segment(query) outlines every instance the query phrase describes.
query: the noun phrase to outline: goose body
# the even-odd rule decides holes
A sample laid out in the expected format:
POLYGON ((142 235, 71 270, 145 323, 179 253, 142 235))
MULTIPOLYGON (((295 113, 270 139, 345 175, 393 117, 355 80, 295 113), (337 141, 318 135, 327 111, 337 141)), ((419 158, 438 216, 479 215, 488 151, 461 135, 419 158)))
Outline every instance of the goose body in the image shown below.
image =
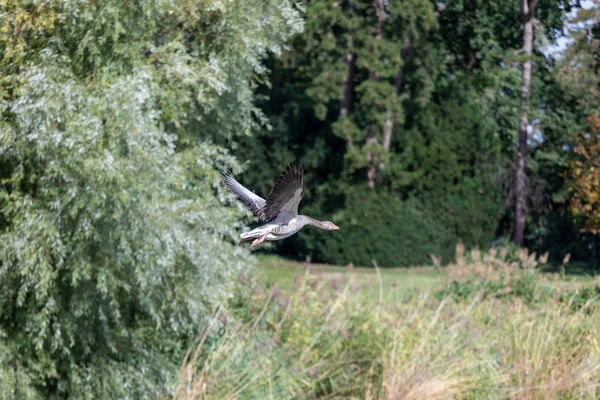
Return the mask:
POLYGON ((336 225, 328 221, 319 221, 307 216, 298 214, 298 207, 303 195, 303 166, 289 165, 281 175, 274 185, 266 200, 252 192, 239 183, 231 174, 226 174, 223 179, 228 188, 242 200, 265 224, 250 231, 241 234, 241 242, 254 239, 251 248, 265 241, 274 241, 283 239, 293 235, 307 225, 312 225, 324 230, 339 230, 336 225))

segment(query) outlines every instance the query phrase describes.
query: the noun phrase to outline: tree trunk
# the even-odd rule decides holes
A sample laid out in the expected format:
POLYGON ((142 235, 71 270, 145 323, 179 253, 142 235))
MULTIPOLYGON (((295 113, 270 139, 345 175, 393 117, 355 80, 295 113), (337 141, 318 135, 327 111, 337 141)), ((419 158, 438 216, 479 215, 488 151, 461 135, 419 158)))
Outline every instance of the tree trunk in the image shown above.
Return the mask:
POLYGON ((521 0, 521 8, 524 28, 523 39, 523 51, 526 57, 522 64, 521 111, 516 169, 515 190, 515 225, 514 242, 519 246, 523 246, 524 242, 524 238, 525 220, 527 211, 526 206, 527 195, 526 180, 526 167, 528 128, 529 93, 531 76, 532 61, 531 61, 533 42, 533 14, 538 0, 521 0))
POLYGON ((598 264, 597 249, 597 243, 596 245, 597 240, 597 236, 596 234, 592 234, 592 264, 593 268, 597 268, 598 264))
MULTIPOLYGON (((347 72, 343 84, 342 97, 340 107, 340 119, 349 115, 352 109, 354 85, 354 81, 356 66, 356 55, 354 52, 354 35, 352 33, 348 41, 348 48, 345 57, 345 61, 347 65, 347 72)), ((353 148, 353 143, 352 138, 349 138, 347 142, 348 147, 353 148)))
POLYGON ((348 50, 345 57, 345 61, 347 65, 347 73, 343 83, 343 87, 341 103, 340 108, 340 117, 345 117, 350 113, 352 105, 353 98, 354 82, 355 71, 356 65, 356 56, 353 52, 354 38, 352 35, 349 40, 348 50))
POLYGON ((368 127, 367 130, 366 141, 365 145, 367 148, 367 154, 366 158, 367 162, 367 186, 371 189, 375 189, 375 184, 377 173, 373 158, 373 153, 369 151, 368 147, 377 142, 371 127, 368 127))
MULTIPOLYGON (((394 82, 394 86, 396 95, 400 95, 403 86, 406 67, 406 64, 410 55, 410 49, 409 44, 401 50, 401 57, 403 61, 402 65, 399 69, 394 82)), ((392 111, 389 106, 386 112, 386 117, 384 126, 383 137, 383 147, 384 151, 389 151, 391 146, 391 142, 393 131, 393 116, 392 111)), ((385 169, 385 163, 381 161, 380 165, 380 169, 385 169)))
POLYGON ((383 17, 384 5, 383 0, 373 0, 373 7, 374 5, 377 20, 375 28, 375 38, 379 40, 382 36, 383 17))
MULTIPOLYGON (((374 162, 374 155, 368 148, 377 140, 372 126, 367 126, 367 130, 365 146, 367 147, 366 162, 367 160, 367 186, 371 189, 375 189, 375 183, 377 175, 377 171, 374 162)), ((374 36, 376 40, 380 40, 382 38, 383 16, 384 5, 382 0, 373 0, 373 4, 377 20, 374 31, 374 36)), ((370 79, 377 80, 379 79, 378 73, 370 73, 370 79)))

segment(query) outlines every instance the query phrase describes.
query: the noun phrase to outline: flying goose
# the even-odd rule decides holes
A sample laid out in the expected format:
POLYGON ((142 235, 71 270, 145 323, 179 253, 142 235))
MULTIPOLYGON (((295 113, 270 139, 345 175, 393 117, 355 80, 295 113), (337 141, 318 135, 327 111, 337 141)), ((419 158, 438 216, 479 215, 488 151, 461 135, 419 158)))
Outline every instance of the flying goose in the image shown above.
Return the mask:
POLYGON ((275 183, 266 200, 258 196, 239 183, 230 172, 223 176, 224 182, 228 188, 242 200, 265 224, 248 232, 242 233, 240 243, 254 239, 250 247, 254 247, 266 240, 273 241, 284 239, 296 233, 306 225, 312 225, 325 230, 339 230, 338 226, 328 221, 319 221, 304 215, 298 215, 298 207, 303 195, 303 166, 289 165, 275 183))

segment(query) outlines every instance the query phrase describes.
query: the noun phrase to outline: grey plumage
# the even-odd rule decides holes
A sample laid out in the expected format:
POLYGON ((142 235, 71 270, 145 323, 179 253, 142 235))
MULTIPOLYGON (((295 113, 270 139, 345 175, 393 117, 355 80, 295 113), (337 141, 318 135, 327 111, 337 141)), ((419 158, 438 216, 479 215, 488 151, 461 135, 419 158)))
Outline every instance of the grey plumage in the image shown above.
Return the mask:
POLYGON ((276 181, 266 200, 255 194, 243 186, 230 174, 224 174, 223 179, 228 188, 240 198, 265 224, 240 235, 241 241, 253 240, 250 247, 254 247, 265 241, 281 240, 294 234, 300 230, 306 225, 311 225, 328 231, 340 229, 330 221, 319 221, 305 215, 298 215, 298 206, 303 197, 303 165, 289 165, 276 181))
POLYGON ((262 211, 266 205, 266 201, 262 198, 249 190, 242 185, 235 179, 231 173, 223 175, 223 180, 228 188, 242 200, 254 213, 256 215, 263 220, 265 219, 261 215, 262 211))
POLYGON ((223 179, 227 187, 234 193, 262 220, 266 222, 272 221, 281 213, 289 213, 294 216, 298 216, 298 206, 303 196, 303 166, 289 165, 277 180, 274 185, 266 200, 257 195, 239 183, 230 173, 223 176, 223 179))
POLYGON ((294 217, 298 215, 298 206, 303 196, 303 165, 298 166, 294 165, 289 165, 275 183, 270 193, 267 197, 265 207, 262 209, 261 214, 265 221, 271 221, 277 217, 280 213, 285 212, 291 213, 294 217))

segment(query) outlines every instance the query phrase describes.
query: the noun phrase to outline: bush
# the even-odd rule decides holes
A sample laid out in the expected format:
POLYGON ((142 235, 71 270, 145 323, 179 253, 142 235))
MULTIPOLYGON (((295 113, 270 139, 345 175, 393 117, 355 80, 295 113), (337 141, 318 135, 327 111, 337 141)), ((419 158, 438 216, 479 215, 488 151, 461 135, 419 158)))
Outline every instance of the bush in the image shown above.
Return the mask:
POLYGON ((418 201, 417 206, 454 236, 452 247, 460 240, 469 248, 486 246, 496 233, 505 210, 502 189, 505 161, 499 132, 503 129, 499 126, 494 103, 479 94, 473 80, 457 75, 449 84, 437 87, 439 98, 432 102, 410 122, 400 135, 393 137, 399 153, 391 159, 399 164, 390 166, 389 172, 394 175, 391 184, 395 192, 408 194, 418 201))
POLYGON ((234 234, 224 221, 235 222, 235 213, 219 206, 218 193, 210 189, 219 182, 219 174, 211 166, 210 156, 221 152, 211 146, 197 147, 195 157, 174 151, 173 138, 158 127, 150 94, 154 89, 143 70, 126 77, 104 76, 108 84, 82 86, 49 60, 48 66, 23 72, 23 84, 11 109, 18 122, 2 133, 3 155, 18 165, 9 177, 10 189, 0 192, 3 216, 9 223, 0 233, 0 290, 7 295, 0 299, 0 330, 10 350, 7 362, 14 374, 25 374, 45 396, 67 393, 77 398, 110 395, 121 398, 151 391, 155 382, 165 382, 172 369, 163 357, 181 350, 179 341, 186 340, 229 293, 228 283, 244 263, 244 256, 225 240, 234 234))
MULTIPOLYGON (((498 226, 503 210, 503 203, 500 190, 493 183, 495 178, 484 176, 477 179, 463 179, 460 186, 448 189, 449 193, 432 193, 423 195, 420 207, 429 216, 436 221, 439 226, 443 226, 454 238, 452 247, 459 241, 463 242, 467 248, 483 248, 487 246, 497 233, 498 226)), ((440 192, 444 186, 440 183, 440 192)))
POLYGON ((563 303, 569 306, 572 311, 583 311, 587 313, 592 313, 596 310, 600 309, 599 298, 600 300, 600 285, 596 283, 592 283, 590 284, 585 284, 574 290, 568 290, 560 293, 559 300, 563 303))
POLYGON ((147 398, 158 395, 175 372, 189 338, 212 321, 211 311, 229 297, 234 276, 249 262, 248 253, 232 244, 240 214, 222 205, 227 196, 216 168, 235 164, 224 150, 211 144, 209 135, 216 132, 226 136, 247 131, 256 124, 252 87, 264 70, 261 60, 269 49, 277 51, 286 38, 301 27, 298 13, 290 3, 239 2, 235 5, 150 1, 135 2, 48 1, 34 5, 29 1, 14 1, 1 13, 0 106, 4 115, 0 127, 0 353, 0 398, 147 398))
MULTIPOLYGON (((354 187, 345 197, 345 207, 330 218, 341 227, 339 232, 323 232, 306 228, 300 233, 301 250, 303 254, 311 256, 313 260, 341 265, 352 263, 356 265, 371 266, 374 259, 382 267, 423 265, 430 263, 430 254, 440 255, 444 261, 450 261, 454 245, 453 238, 446 229, 424 213, 417 210, 413 202, 400 200, 395 196, 382 192, 376 192, 354 187)), ((318 215, 314 207, 307 207, 303 212, 308 214, 314 211, 318 215)))
POLYGON ((441 298, 449 294, 459 301, 466 301, 476 295, 486 298, 511 299, 519 298, 529 305, 545 302, 552 298, 554 291, 552 286, 542 284, 537 267, 547 261, 549 255, 545 254, 538 258, 535 253, 529 253, 527 249, 515 249, 511 246, 503 247, 499 252, 497 248, 490 249, 486 254, 475 249, 466 253, 463 245, 459 243, 456 247, 455 264, 446 268, 450 280, 446 289, 437 291, 436 296, 441 298))

